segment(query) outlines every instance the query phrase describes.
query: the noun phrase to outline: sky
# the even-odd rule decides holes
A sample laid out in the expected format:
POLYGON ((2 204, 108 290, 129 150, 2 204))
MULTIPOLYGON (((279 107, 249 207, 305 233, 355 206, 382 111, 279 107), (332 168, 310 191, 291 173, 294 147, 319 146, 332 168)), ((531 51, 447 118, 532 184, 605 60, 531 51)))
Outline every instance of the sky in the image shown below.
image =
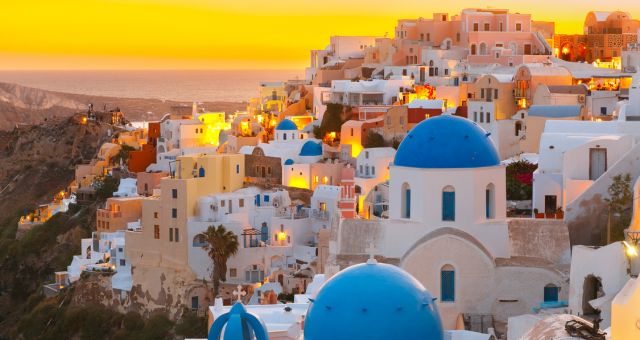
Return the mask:
POLYGON ((477 0, 437 1, 417 0, 391 1, 387 0, 170 0, 3 0, 0 12, 0 69, 260 69, 293 69, 305 67, 309 61, 309 50, 325 48, 331 35, 392 35, 398 18, 430 18, 433 12, 459 13, 461 9, 473 7, 508 8, 513 12, 531 13, 534 20, 555 21, 557 33, 580 33, 585 16, 591 9, 608 11, 622 9, 631 13, 634 18, 640 18, 640 0, 581 1, 573 0, 497 0, 484 3, 477 0))

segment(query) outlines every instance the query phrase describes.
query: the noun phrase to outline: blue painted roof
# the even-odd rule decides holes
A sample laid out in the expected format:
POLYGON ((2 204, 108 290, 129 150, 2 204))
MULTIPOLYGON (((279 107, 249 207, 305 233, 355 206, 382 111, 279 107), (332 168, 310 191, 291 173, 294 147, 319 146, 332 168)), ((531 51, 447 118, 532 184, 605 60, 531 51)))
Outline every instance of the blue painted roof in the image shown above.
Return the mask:
POLYGON ((295 162, 291 159, 287 159, 284 163, 284 165, 293 165, 294 163, 295 162))
POLYGON ((303 146, 300 151, 299 156, 321 156, 323 153, 322 142, 307 141, 303 146))
POLYGON ((394 161, 393 165, 418 168, 473 168, 499 165, 500 161, 498 153, 487 132, 472 121, 460 117, 448 115, 442 115, 424 120, 413 128, 403 140, 398 149, 394 161))
POLYGON ((298 130, 297 127, 294 122, 288 119, 284 119, 276 126, 275 130, 298 130))
POLYGON ((426 339, 439 340, 443 339, 443 331, 439 314, 434 300, 424 286, 404 270, 392 265, 367 263, 352 266, 338 273, 324 284, 309 308, 305 323, 304 340, 349 339, 426 339))
POLYGON ((531 116, 543 117, 552 118, 561 118, 576 117, 580 116, 581 109, 579 105, 532 105, 528 111, 528 115, 531 116))

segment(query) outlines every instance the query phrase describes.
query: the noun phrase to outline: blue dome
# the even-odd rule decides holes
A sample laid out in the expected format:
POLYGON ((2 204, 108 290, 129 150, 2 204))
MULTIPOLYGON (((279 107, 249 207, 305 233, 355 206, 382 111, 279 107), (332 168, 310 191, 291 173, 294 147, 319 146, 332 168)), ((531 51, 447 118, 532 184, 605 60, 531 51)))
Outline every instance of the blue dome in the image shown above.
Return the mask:
POLYGON ((291 159, 287 159, 284 163, 284 165, 293 165, 294 163, 295 162, 291 159))
POLYGON ((394 165, 399 166, 418 168, 473 168, 499 165, 500 161, 497 151, 489 137, 488 133, 472 121, 460 117, 448 115, 443 115, 432 118, 426 119, 414 127, 403 140, 398 149, 394 161, 394 165))
POLYGON ((305 323, 304 340, 342 339, 424 339, 439 340, 443 339, 443 331, 439 314, 433 298, 420 282, 403 270, 393 265, 366 263, 352 266, 338 273, 324 284, 309 308, 305 323))
POLYGON ((264 340, 268 340, 268 333, 265 323, 257 316, 247 311, 242 303, 236 302, 228 313, 223 314, 215 320, 210 329, 208 335, 208 339, 225 340, 243 340, 247 339, 264 340))
POLYGON ((299 156, 322 156, 323 152, 322 144, 321 142, 307 141, 303 146, 300 151, 299 156))
POLYGON ((298 130, 296 124, 292 121, 288 119, 284 119, 276 126, 275 130, 298 130))

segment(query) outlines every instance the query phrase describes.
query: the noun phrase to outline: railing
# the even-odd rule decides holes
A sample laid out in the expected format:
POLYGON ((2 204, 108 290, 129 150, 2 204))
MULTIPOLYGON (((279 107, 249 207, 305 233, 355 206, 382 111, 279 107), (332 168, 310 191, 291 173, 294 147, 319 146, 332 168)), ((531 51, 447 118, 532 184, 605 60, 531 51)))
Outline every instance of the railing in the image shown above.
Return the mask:
POLYGON ((312 217, 316 219, 327 220, 329 219, 329 215, 328 211, 324 211, 316 209, 313 209, 312 212, 312 217))

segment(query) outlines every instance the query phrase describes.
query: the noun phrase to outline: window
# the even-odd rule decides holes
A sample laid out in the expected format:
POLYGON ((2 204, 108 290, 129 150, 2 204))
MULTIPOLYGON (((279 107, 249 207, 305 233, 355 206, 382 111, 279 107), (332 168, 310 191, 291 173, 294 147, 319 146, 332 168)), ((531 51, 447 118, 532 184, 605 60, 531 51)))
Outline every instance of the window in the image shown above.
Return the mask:
POLYGON ((126 264, 126 263, 125 259, 120 259, 119 264, 120 262, 120 266, 125 266, 126 264))
POLYGON ((177 189, 172 189, 172 198, 175 199, 177 198, 178 194, 177 189))
POLYGON ((441 302, 455 302, 455 269, 450 265, 446 265, 441 268, 441 302))
POLYGON ((199 177, 205 177, 205 169, 201 166, 199 170, 199 177))
POLYGON ((495 218, 495 188, 494 184, 490 183, 486 188, 485 193, 485 215, 487 219, 491 219, 495 218))
POLYGON ((604 116, 605 115, 607 115, 607 108, 605 107, 601 107, 600 110, 600 114, 604 116))
POLYGON ((480 123, 484 123, 484 112, 480 112, 480 123))
POLYGON ((448 186, 443 189, 442 196, 442 221, 455 221, 455 190, 452 186, 448 186))
POLYGON ((235 268, 231 268, 230 267, 229 272, 230 277, 235 277, 233 278, 237 277, 237 269, 235 268))
POLYGON ((461 36, 459 32, 457 32, 456 35, 456 41, 459 42, 460 42, 461 36))
POLYGON ((483 87, 481 90, 481 99, 484 99, 485 97, 485 90, 483 87))
POLYGON ((154 212, 154 214, 153 212, 154 218, 158 218, 158 212, 154 212))
POLYGON ((404 218, 410 218, 411 216, 411 191, 410 187, 408 183, 404 183, 402 186, 401 197, 401 202, 402 200, 401 207, 401 217, 404 218))
POLYGON ((172 208, 172 218, 177 218, 177 208, 172 208))
POLYGON ((374 177, 375 175, 375 166, 372 166, 371 169, 371 173, 374 177))
POLYGON ((244 199, 239 199, 239 207, 242 208, 244 207, 244 199))
POLYGON ((431 41, 430 37, 430 33, 427 33, 426 38, 427 36, 426 40, 428 41, 431 41))
POLYGON ((286 132, 284 135, 283 133, 283 140, 286 140, 287 138, 286 132))
POLYGON ((354 129, 352 128, 351 127, 350 132, 351 136, 354 136, 354 129))
POLYGON ((520 23, 516 23, 516 31, 522 31, 522 24, 520 23))
POLYGON ((544 288, 544 302, 557 302, 559 299, 559 292, 560 288, 557 286, 553 284, 547 284, 544 288))
POLYGON ((221 207, 225 207, 225 200, 221 200, 220 203, 220 205, 221 207))
POLYGON ((477 122, 478 120, 478 116, 477 112, 474 112, 473 115, 474 119, 473 117, 474 122, 477 122))
POLYGON ((484 23, 484 31, 490 31, 490 23, 484 23))
POLYGON ((173 228, 169 228, 169 236, 170 234, 169 241, 172 242, 173 242, 173 228))
POLYGON ((486 118, 486 123, 490 123, 491 119, 491 114, 492 113, 488 112, 485 114, 487 115, 486 118))
POLYGON ((498 89, 494 89, 494 99, 498 99, 498 89))
POLYGON ((500 22, 499 25, 499 31, 501 31, 502 33, 503 29, 503 22, 500 22))
POLYGON ((154 225, 154 237, 155 239, 159 239, 160 237, 160 229, 159 225, 154 225))
POLYGON ((192 246, 195 247, 203 247, 207 245, 207 241, 205 236, 201 234, 197 234, 194 238, 192 242, 192 246))
POLYGON ((251 265, 245 272, 245 279, 246 281, 251 283, 262 282, 264 279, 264 271, 260 269, 257 265, 251 265))
POLYGON ((236 174, 240 174, 240 165, 238 164, 236 164, 236 174))
POLYGON ((175 242, 179 242, 179 230, 178 228, 174 228, 174 232, 175 234, 174 236, 175 242))
POLYGON ((444 71, 444 75, 447 76, 449 75, 449 69, 446 69, 445 67, 444 71))
POLYGON ((475 32, 479 31, 479 25, 478 23, 474 23, 473 26, 473 31, 475 32))

